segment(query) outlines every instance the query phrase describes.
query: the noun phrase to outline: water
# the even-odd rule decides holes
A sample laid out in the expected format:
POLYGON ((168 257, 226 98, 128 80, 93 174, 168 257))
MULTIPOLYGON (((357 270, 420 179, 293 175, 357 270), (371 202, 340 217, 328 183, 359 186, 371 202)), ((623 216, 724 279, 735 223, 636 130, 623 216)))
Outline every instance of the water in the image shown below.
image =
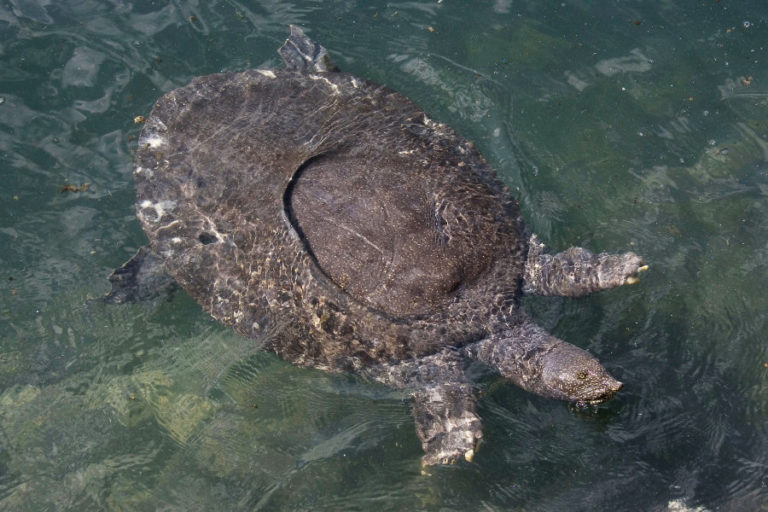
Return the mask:
POLYGON ((462 2, 367 2, 3 0, 0 4, 0 504, 3 510, 520 510, 531 511, 768 510, 768 221, 768 5, 761 1, 462 2), (279 65, 275 51, 286 36, 288 23, 300 24, 327 47, 343 69, 394 87, 475 142, 520 198, 529 225, 556 249, 577 243, 598 250, 635 249, 651 264, 641 284, 581 299, 527 299, 529 311, 552 332, 597 354, 626 387, 616 399, 594 411, 579 411, 491 379, 480 405, 486 435, 474 461, 420 473, 420 450, 406 400, 399 394, 353 377, 298 369, 262 352, 207 317, 184 293, 148 304, 109 307, 87 300, 107 291, 106 276, 146 241, 133 212, 132 156, 139 127, 133 117, 147 114, 159 95, 201 74, 279 65))

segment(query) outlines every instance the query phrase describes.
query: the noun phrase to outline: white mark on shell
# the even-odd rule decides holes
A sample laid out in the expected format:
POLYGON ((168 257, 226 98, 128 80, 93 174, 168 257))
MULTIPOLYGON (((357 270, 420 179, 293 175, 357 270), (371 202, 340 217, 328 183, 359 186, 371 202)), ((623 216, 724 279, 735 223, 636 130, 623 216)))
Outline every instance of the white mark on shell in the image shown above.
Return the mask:
POLYGON ((152 149, 156 149, 162 146, 166 141, 166 139, 156 134, 152 134, 143 139, 144 146, 152 149))
POLYGON ((333 91, 333 94, 337 95, 340 94, 339 86, 332 82, 327 78, 322 76, 316 75, 309 75, 309 76, 312 80, 319 81, 317 80, 323 81, 329 85, 333 91))
POLYGON ((438 134, 445 134, 445 125, 441 123, 435 121, 429 118, 424 113, 423 118, 424 125, 432 129, 438 134))
POLYGON ((157 229, 158 233, 163 230, 175 228, 181 224, 181 220, 177 219, 165 225, 158 228, 157 229))
POLYGON ((152 178, 153 174, 154 174, 152 169, 146 168, 139 166, 134 170, 134 175, 136 176, 143 175, 141 176, 146 176, 148 178, 152 178))
POLYGON ((165 214, 175 209, 177 203, 171 200, 159 201, 156 204, 149 200, 144 200, 139 206, 139 215, 143 221, 144 220, 151 222, 159 222, 165 214), (146 211, 152 211, 154 214, 154 218, 148 218, 146 211))
POLYGON ((151 116, 147 121, 141 135, 139 142, 139 148, 146 148, 157 149, 168 142, 165 133, 167 132, 167 128, 165 124, 155 116, 151 116))

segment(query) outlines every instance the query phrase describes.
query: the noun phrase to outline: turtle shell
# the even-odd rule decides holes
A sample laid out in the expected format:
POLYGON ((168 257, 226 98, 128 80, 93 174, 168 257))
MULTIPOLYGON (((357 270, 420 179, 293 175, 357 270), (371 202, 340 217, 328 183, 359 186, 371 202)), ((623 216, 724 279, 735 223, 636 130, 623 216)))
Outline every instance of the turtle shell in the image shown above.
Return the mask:
POLYGON ((268 347, 294 363, 329 369, 353 369, 371 363, 430 354, 447 345, 460 346, 483 338, 505 325, 515 308, 526 247, 517 204, 473 145, 444 125, 431 121, 417 105, 390 89, 344 73, 306 73, 284 70, 254 70, 200 77, 160 98, 142 130, 136 160, 137 214, 154 250, 163 258, 167 270, 211 315, 246 335, 264 340, 268 347))

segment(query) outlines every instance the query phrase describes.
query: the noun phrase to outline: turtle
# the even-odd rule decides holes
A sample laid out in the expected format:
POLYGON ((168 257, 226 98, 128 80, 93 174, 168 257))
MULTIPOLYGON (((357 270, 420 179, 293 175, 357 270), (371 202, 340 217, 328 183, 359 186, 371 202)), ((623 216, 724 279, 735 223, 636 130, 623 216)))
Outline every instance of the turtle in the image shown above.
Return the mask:
POLYGON ((111 303, 147 298, 154 287, 176 283, 217 320, 297 366, 352 373, 409 393, 425 466, 472 460, 483 432, 477 408, 480 387, 467 373, 468 366, 480 364, 534 394, 584 405, 609 401, 623 386, 591 354, 552 335, 534 322, 521 305, 523 295, 580 296, 634 282, 647 265, 636 253, 596 253, 576 246, 555 254, 523 224, 518 202, 475 146, 451 128, 432 119, 411 100, 389 88, 338 70, 324 47, 308 38, 301 28, 290 25, 290 35, 279 51, 284 67, 203 75, 159 98, 140 132, 135 160, 136 212, 150 243, 112 276, 111 303))

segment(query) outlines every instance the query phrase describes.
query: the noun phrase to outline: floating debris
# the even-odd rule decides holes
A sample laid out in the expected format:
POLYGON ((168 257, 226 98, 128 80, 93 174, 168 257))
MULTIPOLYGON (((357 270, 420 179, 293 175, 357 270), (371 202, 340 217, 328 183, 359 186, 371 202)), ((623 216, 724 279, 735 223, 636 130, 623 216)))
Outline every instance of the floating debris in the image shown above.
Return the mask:
POLYGON ((146 120, 145 116, 139 115, 134 118, 134 123, 137 124, 142 124, 146 122, 146 120))
POLYGON ((61 187, 60 191, 61 193, 76 192, 83 192, 89 189, 90 185, 87 181, 79 186, 71 184, 67 184, 61 187))

